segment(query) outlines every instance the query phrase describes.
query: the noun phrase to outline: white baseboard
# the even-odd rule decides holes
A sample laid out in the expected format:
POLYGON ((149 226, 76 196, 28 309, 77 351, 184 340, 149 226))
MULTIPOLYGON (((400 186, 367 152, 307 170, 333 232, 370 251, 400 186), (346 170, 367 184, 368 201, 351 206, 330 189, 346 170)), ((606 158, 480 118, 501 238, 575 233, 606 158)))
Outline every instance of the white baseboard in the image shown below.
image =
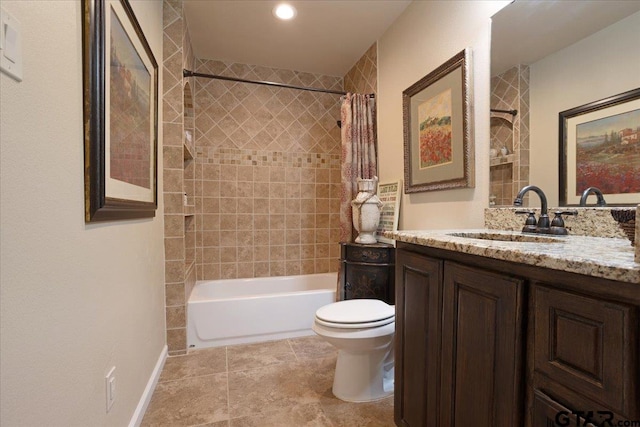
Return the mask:
POLYGON ((149 404, 154 391, 157 384, 165 362, 168 354, 168 347, 166 344, 162 350, 157 362, 138 404, 129 424, 129 427, 139 427, 142 421, 149 404))

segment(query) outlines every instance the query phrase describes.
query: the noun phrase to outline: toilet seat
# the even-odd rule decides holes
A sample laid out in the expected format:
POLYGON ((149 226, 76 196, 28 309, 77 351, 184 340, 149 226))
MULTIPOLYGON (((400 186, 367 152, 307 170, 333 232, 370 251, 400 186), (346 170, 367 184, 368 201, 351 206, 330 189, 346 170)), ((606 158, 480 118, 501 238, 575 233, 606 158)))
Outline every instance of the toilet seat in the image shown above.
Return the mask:
POLYGON ((343 329, 354 329, 373 328, 386 325, 395 321, 395 307, 387 304, 383 301, 372 299, 355 299, 337 302, 320 308, 316 312, 315 319, 317 323, 329 327, 343 329))
POLYGON ((374 322, 356 323, 342 323, 330 322, 315 318, 316 323, 325 326, 333 328, 342 329, 360 329, 373 328, 386 325, 395 321, 395 316, 390 317, 390 318, 374 322))

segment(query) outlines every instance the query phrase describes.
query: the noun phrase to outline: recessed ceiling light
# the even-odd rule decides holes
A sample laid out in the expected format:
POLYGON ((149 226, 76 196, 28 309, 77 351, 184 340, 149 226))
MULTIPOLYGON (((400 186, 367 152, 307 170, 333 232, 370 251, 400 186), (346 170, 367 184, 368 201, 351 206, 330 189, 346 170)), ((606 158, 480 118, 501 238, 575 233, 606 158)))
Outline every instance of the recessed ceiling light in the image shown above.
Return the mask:
POLYGON ((273 10, 273 14, 278 18, 284 20, 289 20, 295 17, 297 13, 296 9, 292 6, 285 3, 283 3, 276 6, 273 10))

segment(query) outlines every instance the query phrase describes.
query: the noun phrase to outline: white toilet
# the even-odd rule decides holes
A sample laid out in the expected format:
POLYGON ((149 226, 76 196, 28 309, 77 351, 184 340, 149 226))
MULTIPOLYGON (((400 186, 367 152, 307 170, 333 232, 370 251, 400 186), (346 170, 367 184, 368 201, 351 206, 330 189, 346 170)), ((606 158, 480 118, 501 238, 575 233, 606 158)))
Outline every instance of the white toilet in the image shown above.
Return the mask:
POLYGON ((333 303, 322 307, 317 310, 312 328, 317 334, 339 349, 334 377, 333 394, 341 400, 353 402, 366 402, 381 399, 393 393, 394 377, 393 365, 394 359, 395 307, 375 299, 354 299, 333 303))

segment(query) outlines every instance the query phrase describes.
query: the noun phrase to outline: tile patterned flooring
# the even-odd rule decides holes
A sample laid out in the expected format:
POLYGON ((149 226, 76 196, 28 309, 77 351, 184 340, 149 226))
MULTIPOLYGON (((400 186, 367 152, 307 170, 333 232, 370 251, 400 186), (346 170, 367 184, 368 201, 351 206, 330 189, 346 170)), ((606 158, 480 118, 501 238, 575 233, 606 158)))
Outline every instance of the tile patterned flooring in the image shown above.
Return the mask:
POLYGON ((372 403, 354 403, 344 402, 334 397, 331 391, 337 353, 333 347, 316 336, 262 343, 214 348, 193 351, 186 355, 168 358, 142 423, 142 427, 161 426, 237 427, 299 427, 303 426, 336 427, 380 427, 393 426, 393 396, 372 403))

